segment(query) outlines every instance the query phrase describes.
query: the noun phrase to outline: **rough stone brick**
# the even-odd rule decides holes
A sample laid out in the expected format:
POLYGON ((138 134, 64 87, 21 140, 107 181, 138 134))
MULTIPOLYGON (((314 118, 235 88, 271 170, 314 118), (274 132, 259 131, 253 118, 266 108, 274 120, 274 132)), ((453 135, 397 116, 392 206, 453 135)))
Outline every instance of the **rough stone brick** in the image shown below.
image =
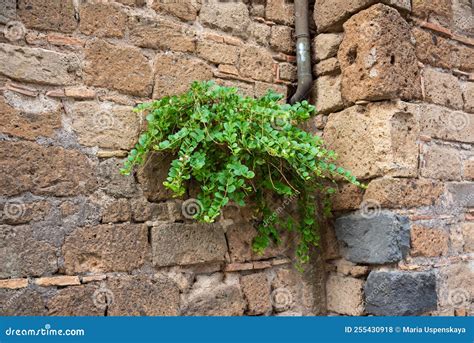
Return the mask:
POLYGON ((173 192, 162 184, 167 179, 169 168, 174 156, 156 152, 148 155, 146 161, 143 166, 138 169, 137 175, 137 179, 140 184, 144 194, 147 199, 152 202, 167 200, 173 197, 173 192))
POLYGON ((49 310, 48 315, 53 316, 104 316, 105 312, 105 308, 96 300, 98 296, 96 292, 98 288, 91 285, 79 286, 69 287, 59 290, 55 296, 54 296, 48 301, 47 306, 49 310))
POLYGON ((123 37, 125 29, 127 17, 125 13, 121 10, 120 6, 113 3, 86 3, 81 5, 79 13, 80 17, 80 25, 79 27, 81 32, 87 35, 92 35, 98 37, 123 37))
POLYGON ((137 192, 136 186, 133 175, 127 176, 121 175, 119 172, 120 168, 123 167, 123 161, 113 158, 102 161, 99 165, 99 187, 106 193, 113 196, 118 197, 131 197, 137 192))
POLYGON ((187 52, 193 52, 195 49, 195 39, 190 35, 186 35, 186 30, 183 25, 179 25, 172 21, 160 19, 159 21, 149 20, 147 18, 137 17, 130 18, 130 39, 133 44, 141 47, 155 49, 170 49, 174 51, 187 52))
POLYGON ((1 132, 6 134, 23 138, 30 140, 33 140, 39 137, 52 137, 55 129, 59 128, 61 125, 60 115, 58 111, 53 111, 39 114, 37 113, 26 113, 18 110, 12 107, 3 100, 5 99, 0 97, 0 112, 2 115, 0 118, 0 122, 1 132))
POLYGON ((424 73, 426 97, 428 101, 441 105, 457 109, 463 109, 463 99, 460 84, 457 78, 451 74, 441 72, 428 68, 424 70, 424 73))
POLYGON ((271 27, 271 32, 270 43, 271 47, 278 51, 285 52, 283 53, 291 54, 295 52, 295 41, 293 37, 293 31, 291 27, 285 26, 276 25, 271 27))
POLYGON ((439 269, 438 274, 438 295, 440 307, 457 308, 459 309, 472 307, 472 303, 474 296, 474 286, 472 282, 474 278, 474 271, 472 261, 468 261, 468 262, 454 263, 439 269))
POLYGON ((183 20, 190 21, 196 20, 197 14, 201 7, 201 1, 193 0, 182 0, 178 1, 168 0, 154 0, 152 6, 155 11, 164 13, 168 13, 177 17, 183 20))
POLYGON ((474 4, 469 0, 452 0, 453 24, 455 30, 467 36, 474 37, 474 19, 473 10, 474 4))
POLYGON ((138 48, 134 47, 113 45, 102 40, 94 40, 86 45, 85 54, 86 59, 85 74, 85 82, 89 85, 114 89, 126 93, 139 96, 149 96, 152 90, 151 85, 153 79, 152 70, 147 59, 138 48))
POLYGON ((287 90, 288 92, 287 86, 283 85, 272 84, 256 81, 255 84, 255 97, 260 97, 265 95, 270 90, 272 90, 277 93, 283 95, 283 99, 286 99, 287 95, 287 90))
POLYGON ((463 178, 466 180, 474 180, 474 159, 472 159, 464 162, 463 171, 463 178))
POLYGON ((360 208, 359 207, 362 201, 363 195, 363 190, 360 188, 352 184, 343 184, 339 186, 338 185, 337 190, 334 194, 331 199, 332 209, 335 211, 343 211, 360 208))
POLYGON ((75 14, 73 0, 19 0, 17 5, 18 7, 17 12, 20 19, 26 27, 41 30, 48 30, 64 32, 73 32, 77 25, 75 14))
POLYGON ((35 290, 26 288, 17 290, 7 289, 0 289, 0 316, 45 316, 47 312, 44 301, 40 294, 35 290))
POLYGON ((210 80, 212 77, 212 72, 210 67, 199 59, 175 55, 163 54, 159 54, 155 60, 155 82, 153 94, 153 98, 160 98, 166 96, 179 94, 188 90, 193 81, 199 81, 210 80))
POLYGON ((270 284, 265 273, 257 273, 246 275, 241 277, 241 283, 242 289, 244 296, 247 301, 248 305, 248 315, 260 315, 267 314, 271 311, 272 307, 270 299, 270 284))
POLYGON ((271 27, 265 24, 256 22, 252 22, 249 27, 248 30, 249 34, 253 39, 255 42, 261 45, 267 46, 269 42, 271 33, 271 27))
POLYGON ((411 228, 411 256, 415 256, 434 257, 444 255, 446 255, 448 250, 449 235, 443 230, 435 227, 435 229, 417 225, 413 225, 411 228))
POLYGON ((354 263, 347 261, 343 259, 340 259, 333 262, 337 269, 337 272, 344 275, 348 276, 359 277, 367 275, 369 271, 369 267, 365 266, 359 266, 354 264, 354 263))
POLYGON ((197 54, 201 57, 214 63, 235 64, 238 59, 238 48, 234 46, 210 41, 206 41, 198 41, 197 46, 197 54))
POLYGON ((316 64, 313 68, 313 72, 317 77, 321 76, 335 74, 339 74, 340 72, 340 65, 338 59, 334 57, 326 60, 324 60, 316 64))
POLYGON ((203 2, 199 15, 200 19, 202 23, 211 27, 220 29, 226 32, 234 33, 236 35, 243 37, 247 37, 247 29, 251 21, 250 22, 249 12, 246 4, 242 2, 221 2, 217 0, 210 0, 203 2))
POLYGON ((453 182, 447 184, 447 189, 453 203, 460 206, 465 208, 474 207, 474 183, 470 182, 466 182, 462 183, 453 182))
POLYGON ((380 271, 372 271, 369 275, 366 283, 365 290, 366 311, 371 314, 385 316, 420 315, 433 310, 437 309, 436 276, 430 272, 404 272, 394 271, 390 272, 380 271))
POLYGON ((385 175, 398 176, 416 176, 418 164, 418 147, 416 143, 419 130, 418 125, 413 114, 404 109, 389 103, 374 103, 365 107, 353 106, 341 112, 331 114, 324 129, 324 140, 327 146, 338 154, 338 164, 350 170, 357 177, 362 179, 385 175))
POLYGON ((63 286, 76 285, 80 285, 80 281, 78 276, 55 276, 51 277, 44 277, 36 279, 35 282, 36 285, 44 287, 55 286, 63 286))
POLYGON ((453 147, 440 145, 425 145, 423 147, 421 168, 420 171, 422 176, 430 178, 445 180, 460 180, 461 178, 462 163, 460 151, 453 147))
POLYGON ((380 264, 397 262, 403 259, 406 255, 410 246, 410 227, 407 217, 400 216, 388 211, 376 211, 376 213, 368 215, 360 214, 352 214, 339 217, 335 222, 335 227, 336 235, 341 244, 341 252, 345 259, 355 263, 380 264))
POLYGON ((16 0, 3 0, 0 4, 0 23, 2 24, 6 24, 10 21, 16 19, 17 12, 17 8, 16 0))
POLYGON ((427 206, 432 206, 439 202, 439 200, 444 190, 443 184, 439 182, 431 180, 423 179, 393 178, 385 177, 384 178, 376 179, 370 182, 364 196, 365 202, 374 202, 378 204, 383 208, 407 208, 427 206))
POLYGON ((0 288, 15 289, 24 288, 28 286, 28 278, 20 279, 16 278, 18 279, 10 279, 0 280, 0 288))
POLYGON ((74 150, 68 150, 58 147, 47 147, 29 142, 20 142, 2 141, 0 145, 0 169, 3 176, 0 180, 0 194, 10 196, 28 192, 39 195, 67 196, 90 193, 97 187, 97 183, 92 165, 84 155, 74 150), (22 156, 21 160, 17 156, 22 156))
POLYGON ((323 60, 333 57, 337 55, 338 50, 343 38, 343 34, 339 33, 336 34, 332 33, 327 34, 320 34, 315 37, 313 41, 313 57, 317 62, 323 60))
POLYGON ((79 68, 78 58, 73 54, 65 54, 37 48, 21 47, 0 43, 0 59, 2 62, 0 65, 0 73, 15 80, 45 84, 58 85, 65 85, 74 82, 76 72, 79 68))
POLYGON ((460 69, 465 71, 468 72, 474 72, 474 60, 472 57, 474 53, 474 48, 469 46, 465 46, 459 45, 458 47, 458 51, 460 62, 460 69))
POLYGON ((182 307, 182 315, 191 316, 236 316, 243 315, 245 307, 245 303, 238 282, 238 276, 228 274, 224 281, 221 273, 216 273, 209 276, 203 275, 198 275, 197 279, 189 293, 185 295, 182 307))
POLYGON ((287 63, 280 63, 279 66, 279 78, 283 80, 292 81, 296 81, 297 79, 297 68, 293 64, 287 63))
POLYGON ((117 0, 115 1, 128 6, 141 7, 146 4, 146 0, 117 0))
POLYGON ((79 143, 86 146, 97 146, 101 148, 130 150, 135 144, 141 129, 141 115, 134 112, 132 106, 126 106, 116 105, 112 103, 100 103, 93 101, 76 102, 71 106, 70 115, 72 120, 71 125, 73 130, 77 136, 79 143))
POLYGON ((71 234, 66 239, 62 249, 64 257, 64 267, 67 274, 72 274, 89 272, 130 271, 140 267, 148 257, 148 234, 146 225, 136 224, 119 224, 115 225, 107 225, 89 226, 77 229, 71 234))
POLYGON ((451 26, 453 14, 452 7, 452 0, 412 0, 412 13, 416 16, 440 24, 444 26, 451 26))
POLYGON ((56 272, 57 268, 57 261, 56 250, 53 246, 46 242, 37 240, 33 238, 33 232, 29 226, 12 226, 0 225, 0 278, 31 276, 38 276, 56 272))
POLYGON ((268 0, 266 4, 265 11, 265 15, 268 20, 288 25, 294 25, 294 4, 288 2, 284 0, 268 0))
POLYGON ((126 222, 131 220, 131 210, 129 200, 121 198, 123 199, 117 199, 108 204, 104 210, 102 216, 102 222, 105 223, 126 222))
POLYGON ((112 293, 112 301, 108 308, 107 314, 113 316, 178 316, 180 296, 179 288, 172 280, 164 276, 156 278, 143 275, 128 276, 114 277, 107 280, 106 286, 112 293))
POLYGON ((33 221, 41 221, 50 213, 52 205, 47 201, 41 201, 43 200, 29 202, 18 200, 7 200, 4 202, 0 202, 1 214, 0 219, 0 223, 13 225, 24 224, 33 221))
POLYGON ((246 46, 241 50, 240 59, 240 71, 243 76, 262 81, 271 82, 273 77, 273 59, 270 53, 266 49, 254 46, 246 46))
POLYGON ((457 47, 454 43, 442 37, 435 35, 434 33, 417 28, 414 28, 412 32, 416 42, 416 55, 421 62, 437 67, 448 69, 457 68, 460 66, 460 59, 457 47))
POLYGON ((326 114, 330 113, 335 112, 344 108, 344 106, 341 94, 341 76, 330 76, 326 76, 318 77, 313 86, 311 96, 314 100, 317 111, 321 114, 326 114))
POLYGON ((344 24, 344 38, 339 48, 338 57, 341 66, 342 76, 342 95, 345 100, 352 102, 359 100, 377 100, 397 98, 408 99, 417 99, 421 97, 421 80, 414 46, 411 40, 410 26, 395 9, 381 4, 377 4, 355 15, 344 24))
POLYGON ((364 282, 361 280, 353 278, 334 275, 330 275, 326 283, 327 295, 327 307, 329 311, 345 315, 356 316, 362 315, 364 311, 363 290, 364 282))
POLYGON ((376 3, 381 2, 385 3, 403 10, 411 10, 411 5, 409 0, 387 0, 383 1, 377 0, 353 0, 349 1, 345 0, 316 0, 315 5, 315 9, 313 13, 315 23, 319 32, 336 32, 342 30, 342 24, 353 14, 376 3))
POLYGON ((474 223, 470 222, 467 222, 462 224, 462 229, 464 241, 464 251, 467 253, 473 253, 474 251, 474 223))
POLYGON ((227 249, 227 245, 222 227, 216 224, 179 224, 181 223, 167 224, 163 224, 152 228, 151 240, 153 256, 153 262, 155 266, 187 265, 208 262, 216 262, 225 261, 225 256, 227 249))
POLYGON ((464 111, 474 113, 474 82, 464 82, 463 84, 462 82, 462 87, 464 103, 464 111))

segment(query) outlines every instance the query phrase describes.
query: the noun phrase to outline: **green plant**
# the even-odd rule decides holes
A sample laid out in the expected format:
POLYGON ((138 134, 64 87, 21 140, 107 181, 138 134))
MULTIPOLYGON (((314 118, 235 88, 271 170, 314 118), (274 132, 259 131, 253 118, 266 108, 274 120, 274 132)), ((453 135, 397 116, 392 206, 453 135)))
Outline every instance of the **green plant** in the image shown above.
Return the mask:
POLYGON ((272 241, 280 243, 279 229, 296 230, 299 234, 299 243, 296 253, 300 264, 309 260, 309 247, 319 243, 318 205, 322 203, 321 209, 327 216, 330 212, 329 195, 335 191, 330 182, 338 176, 356 185, 361 185, 351 173, 335 165, 335 153, 324 148, 320 137, 306 132, 296 126, 315 114, 315 108, 306 101, 292 105, 279 103, 283 96, 272 92, 258 99, 240 96, 235 88, 222 87, 210 82, 194 82, 188 92, 178 96, 170 96, 137 106, 135 110, 146 113, 147 128, 140 136, 135 148, 130 153, 121 172, 128 175, 135 165, 143 163, 149 151, 161 151, 169 153, 176 157, 172 162, 164 186, 173 191, 176 196, 183 196, 191 178, 200 185, 199 201, 202 207, 194 218, 207 223, 214 222, 226 204, 232 201, 241 206, 252 205, 261 220, 256 224, 258 233, 253 242, 253 249, 261 253, 272 241), (283 198, 298 198, 298 220, 291 217, 285 218, 275 215, 268 197, 269 192, 283 198), (322 197, 320 202, 316 201, 316 194, 322 197))

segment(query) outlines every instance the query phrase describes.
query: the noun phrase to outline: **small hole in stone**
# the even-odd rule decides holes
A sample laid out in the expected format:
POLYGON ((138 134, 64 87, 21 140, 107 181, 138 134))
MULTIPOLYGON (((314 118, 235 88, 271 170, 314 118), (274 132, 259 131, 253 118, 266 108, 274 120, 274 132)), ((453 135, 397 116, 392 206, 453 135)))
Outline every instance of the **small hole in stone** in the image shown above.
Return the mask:
POLYGON ((390 64, 394 65, 395 63, 395 55, 391 55, 390 60, 390 64))
POLYGON ((357 58, 357 47, 352 47, 348 52, 347 57, 349 64, 354 64, 357 58))

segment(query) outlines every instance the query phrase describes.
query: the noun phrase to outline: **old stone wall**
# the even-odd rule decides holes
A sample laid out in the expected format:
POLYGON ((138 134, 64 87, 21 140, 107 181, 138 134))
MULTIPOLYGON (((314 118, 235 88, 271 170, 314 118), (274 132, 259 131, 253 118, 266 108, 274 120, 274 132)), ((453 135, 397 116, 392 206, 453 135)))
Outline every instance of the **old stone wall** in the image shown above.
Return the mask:
POLYGON ((318 76, 313 92, 314 101, 323 116, 314 120, 314 126, 322 132, 326 143, 338 153, 341 164, 351 170, 369 186, 365 192, 341 183, 334 201, 336 216, 334 228, 326 234, 325 257, 329 274, 327 280, 327 304, 329 313, 343 315, 474 315, 474 287, 474 173, 474 10, 472 2, 467 0, 358 1, 316 0, 314 15, 318 33, 313 42, 315 57, 314 73, 318 76))

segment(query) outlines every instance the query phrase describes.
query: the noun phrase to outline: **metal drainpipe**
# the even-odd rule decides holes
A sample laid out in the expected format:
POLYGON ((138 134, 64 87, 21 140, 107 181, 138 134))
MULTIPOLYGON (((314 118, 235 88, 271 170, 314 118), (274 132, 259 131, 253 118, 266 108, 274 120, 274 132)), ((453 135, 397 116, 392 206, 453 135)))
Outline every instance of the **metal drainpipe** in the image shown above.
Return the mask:
POLYGON ((308 19, 308 0, 295 0, 295 27, 297 42, 296 40, 297 62, 297 67, 298 85, 295 93, 290 100, 290 104, 293 104, 304 99, 308 96, 310 90, 313 82, 311 66, 310 43, 310 39, 308 19))

